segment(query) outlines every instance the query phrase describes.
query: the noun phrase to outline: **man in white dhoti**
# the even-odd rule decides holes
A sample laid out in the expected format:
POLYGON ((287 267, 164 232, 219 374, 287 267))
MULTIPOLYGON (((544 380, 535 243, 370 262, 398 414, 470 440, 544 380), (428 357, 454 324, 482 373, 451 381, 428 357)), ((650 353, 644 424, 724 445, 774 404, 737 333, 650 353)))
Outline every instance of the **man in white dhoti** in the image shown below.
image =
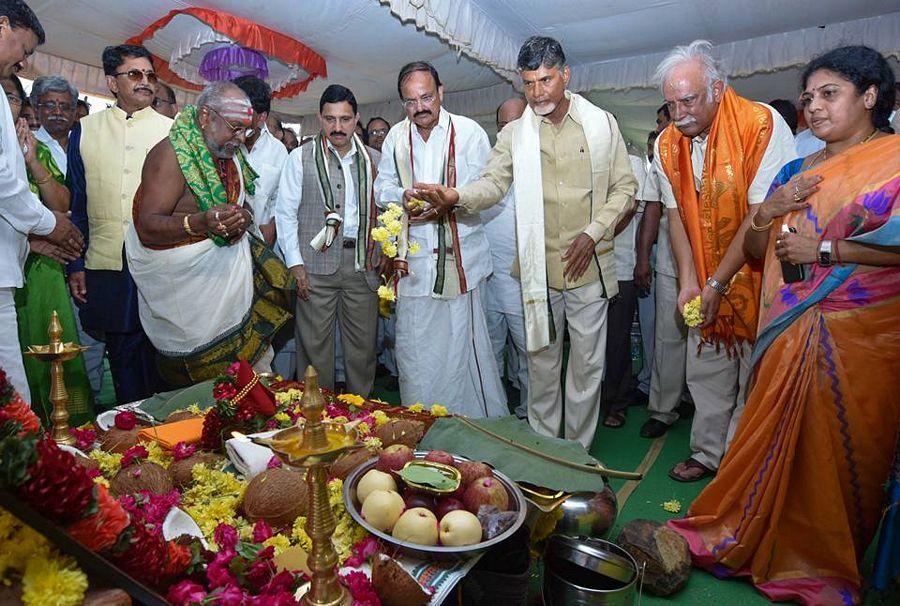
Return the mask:
POLYGON ((134 201, 134 223, 125 236, 129 268, 137 286, 140 318, 145 331, 161 355, 157 363, 164 378, 174 385, 186 385, 216 376, 237 359, 246 359, 260 370, 267 370, 272 357, 271 339, 291 317, 289 272, 271 250, 249 232, 254 216, 245 195, 254 191, 256 176, 240 149, 250 130, 253 112, 246 94, 234 84, 220 82, 209 85, 198 98, 197 105, 182 109, 168 136, 150 151, 144 165, 141 184, 134 201))
MULTIPOLYGON (((421 251, 408 257, 409 275, 399 280, 395 352, 399 373, 401 400, 406 406, 416 402, 445 404, 452 413, 481 417, 507 414, 506 400, 492 352, 485 317, 483 281, 491 272, 490 250, 479 215, 475 213, 409 227, 409 238, 420 243, 421 251)), ((477 178, 489 153, 490 145, 485 131, 474 120, 450 113, 441 107, 443 91, 437 71, 427 62, 415 62, 404 66, 398 78, 398 91, 408 117, 391 129, 384 143, 375 188, 378 205, 409 201, 415 181, 443 183, 449 186, 466 184, 477 178)))
POLYGON ((636 185, 622 136, 612 115, 566 89, 570 74, 561 45, 550 37, 529 37, 519 52, 518 65, 529 107, 522 116, 501 131, 481 180, 455 190, 443 185, 419 186, 415 189, 433 205, 419 216, 428 219, 439 218, 458 205, 457 220, 498 203, 511 184, 515 182, 517 243, 525 317, 529 373, 528 418, 533 429, 546 435, 558 436, 565 412, 564 436, 591 447, 600 409, 601 380, 604 374, 608 300, 618 292, 612 238, 617 223, 631 207, 636 185), (568 327, 571 345, 565 385, 565 405, 561 386, 563 332, 568 327))

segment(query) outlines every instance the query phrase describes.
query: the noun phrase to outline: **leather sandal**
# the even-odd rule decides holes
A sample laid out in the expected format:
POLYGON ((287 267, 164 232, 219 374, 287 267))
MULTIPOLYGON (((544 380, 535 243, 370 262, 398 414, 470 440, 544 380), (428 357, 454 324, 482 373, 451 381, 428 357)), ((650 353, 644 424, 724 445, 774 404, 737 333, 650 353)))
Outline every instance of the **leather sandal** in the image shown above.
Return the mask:
POLYGON ((700 463, 691 457, 673 467, 668 474, 671 479, 681 482, 694 482, 715 475, 715 471, 700 463), (679 472, 679 466, 683 467, 679 472))

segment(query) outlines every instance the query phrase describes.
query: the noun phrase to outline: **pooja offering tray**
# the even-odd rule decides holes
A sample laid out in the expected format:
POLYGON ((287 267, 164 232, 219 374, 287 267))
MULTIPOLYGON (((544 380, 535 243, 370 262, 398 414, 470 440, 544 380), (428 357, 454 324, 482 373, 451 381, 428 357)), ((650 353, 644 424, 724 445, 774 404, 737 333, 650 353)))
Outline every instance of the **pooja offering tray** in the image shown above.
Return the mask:
POLYGON ((526 519, 527 507, 522 491, 508 477, 484 464, 474 462, 464 457, 439 451, 405 451, 397 449, 367 460, 350 473, 343 485, 344 504, 351 517, 366 530, 386 543, 413 557, 438 560, 470 557, 479 554, 511 537, 526 519))

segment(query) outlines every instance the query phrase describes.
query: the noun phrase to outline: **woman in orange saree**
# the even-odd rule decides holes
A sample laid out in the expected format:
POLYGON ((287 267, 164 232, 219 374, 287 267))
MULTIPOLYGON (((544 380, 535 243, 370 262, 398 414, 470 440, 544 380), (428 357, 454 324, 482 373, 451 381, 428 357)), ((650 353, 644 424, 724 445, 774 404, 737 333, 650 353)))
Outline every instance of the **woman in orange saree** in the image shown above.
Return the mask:
POLYGON ((742 420, 715 480, 699 495, 684 518, 669 524, 687 539, 696 564, 721 577, 747 576, 769 600, 795 600, 807 605, 856 604, 860 599, 860 562, 878 527, 900 425, 900 138, 882 133, 894 98, 894 77, 883 56, 865 47, 843 47, 814 60, 804 71, 801 103, 814 133, 827 142, 823 151, 785 165, 755 216, 745 244, 749 254, 766 257, 758 339, 753 353, 754 374, 742 420), (803 265, 805 273, 798 282, 784 282, 781 262, 803 265))

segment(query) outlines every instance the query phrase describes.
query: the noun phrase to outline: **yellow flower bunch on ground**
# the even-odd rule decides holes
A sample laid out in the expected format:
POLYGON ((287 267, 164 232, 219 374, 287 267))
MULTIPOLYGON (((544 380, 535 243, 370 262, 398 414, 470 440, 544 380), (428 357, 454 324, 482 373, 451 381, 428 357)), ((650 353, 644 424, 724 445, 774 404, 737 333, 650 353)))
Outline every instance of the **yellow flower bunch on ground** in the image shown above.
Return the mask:
POLYGON ((214 544, 213 533, 219 523, 226 523, 234 526, 241 532, 248 522, 238 518, 237 511, 246 488, 246 483, 233 474, 198 463, 192 470, 194 484, 182 494, 182 507, 198 524, 205 538, 210 544, 214 544))
POLYGON ((703 317, 701 311, 701 298, 698 294, 698 296, 686 303, 682 311, 685 323, 689 327, 695 327, 703 322, 703 317))
POLYGON ((666 501, 661 504, 662 508, 666 511, 672 513, 679 513, 681 510, 681 503, 676 499, 666 501))
POLYGON ((438 417, 442 417, 447 416, 448 412, 446 408, 442 405, 436 403, 431 406, 430 412, 433 416, 438 417))
POLYGON ((425 406, 421 403, 417 402, 410 406, 408 408, 409 411, 418 413, 423 411, 425 406))

